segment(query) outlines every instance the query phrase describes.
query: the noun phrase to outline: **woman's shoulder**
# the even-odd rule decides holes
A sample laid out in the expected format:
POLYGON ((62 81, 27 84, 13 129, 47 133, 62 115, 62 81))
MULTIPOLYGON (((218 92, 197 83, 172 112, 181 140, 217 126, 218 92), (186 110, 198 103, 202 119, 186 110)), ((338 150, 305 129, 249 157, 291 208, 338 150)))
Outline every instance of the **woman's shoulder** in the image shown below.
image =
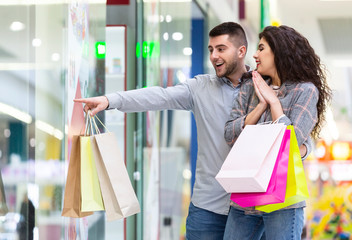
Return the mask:
POLYGON ((291 87, 289 88, 294 88, 304 90, 311 90, 315 91, 315 90, 317 91, 318 90, 316 86, 311 82, 288 82, 287 85, 291 87))
POLYGON ((302 88, 303 90, 308 91, 318 92, 318 88, 311 82, 300 82, 302 83, 298 83, 298 87, 302 88))
POLYGON ((296 83, 291 83, 290 85, 291 90, 295 90, 293 91, 300 94, 298 95, 311 95, 311 94, 319 96, 319 91, 317 87, 311 82, 298 82, 296 83))

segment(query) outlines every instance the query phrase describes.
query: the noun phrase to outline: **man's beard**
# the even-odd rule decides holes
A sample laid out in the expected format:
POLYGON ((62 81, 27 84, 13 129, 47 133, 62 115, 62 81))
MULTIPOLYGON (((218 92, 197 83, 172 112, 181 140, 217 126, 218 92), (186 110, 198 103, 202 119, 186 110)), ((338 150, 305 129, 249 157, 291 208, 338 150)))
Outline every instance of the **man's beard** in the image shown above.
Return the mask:
POLYGON ((216 72, 217 77, 221 78, 222 77, 227 77, 235 72, 238 66, 237 62, 231 62, 226 69, 225 73, 221 74, 218 72, 216 72))

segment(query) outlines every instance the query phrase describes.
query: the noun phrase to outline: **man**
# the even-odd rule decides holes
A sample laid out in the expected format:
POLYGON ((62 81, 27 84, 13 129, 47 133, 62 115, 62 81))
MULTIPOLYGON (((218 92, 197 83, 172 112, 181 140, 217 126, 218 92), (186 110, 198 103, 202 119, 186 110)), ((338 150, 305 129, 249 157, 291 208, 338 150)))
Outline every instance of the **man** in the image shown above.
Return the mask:
POLYGON ((85 111, 91 110, 91 116, 103 110, 115 108, 124 112, 135 112, 156 110, 175 109, 188 110, 193 112, 197 126, 198 146, 198 152, 195 182, 186 225, 186 238, 190 240, 201 239, 217 240, 222 239, 225 227, 230 204, 230 197, 218 183, 215 178, 225 159, 230 150, 224 139, 224 127, 232 108, 232 103, 238 92, 242 74, 248 71, 244 62, 247 49, 247 40, 244 30, 239 24, 232 22, 225 22, 213 28, 209 33, 209 46, 210 60, 216 72, 216 75, 198 75, 193 78, 175 86, 166 88, 158 87, 152 87, 122 92, 118 92, 97 97, 82 99, 74 99, 75 102, 85 103, 85 111))

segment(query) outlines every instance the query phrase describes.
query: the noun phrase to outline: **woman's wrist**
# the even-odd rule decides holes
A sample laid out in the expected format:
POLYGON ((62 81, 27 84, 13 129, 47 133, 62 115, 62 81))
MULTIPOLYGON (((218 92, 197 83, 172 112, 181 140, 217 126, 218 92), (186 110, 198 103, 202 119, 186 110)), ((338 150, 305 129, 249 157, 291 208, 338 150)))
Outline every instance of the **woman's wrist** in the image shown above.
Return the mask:
POLYGON ((268 104, 265 102, 259 102, 259 105, 258 103, 257 108, 261 110, 263 113, 267 108, 268 104))

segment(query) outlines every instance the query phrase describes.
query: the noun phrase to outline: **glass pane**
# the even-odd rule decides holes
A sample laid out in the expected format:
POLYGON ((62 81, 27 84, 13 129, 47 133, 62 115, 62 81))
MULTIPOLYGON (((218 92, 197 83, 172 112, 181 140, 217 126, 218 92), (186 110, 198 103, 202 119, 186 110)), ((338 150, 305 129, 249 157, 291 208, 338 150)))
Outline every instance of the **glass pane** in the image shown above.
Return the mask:
POLYGON ((33 37, 33 24, 35 24, 34 6, 26 6, 0 5, 0 12, 2 19, 0 26, 1 35, 0 42, 0 82, 2 86, 0 93, 0 159, 2 180, 0 183, 1 192, 0 190, 1 207, 0 212, 1 217, 0 224, 1 229, 0 237, 3 239, 32 239, 33 235, 38 237, 38 228, 35 224, 35 211, 39 206, 38 191, 39 187, 35 182, 35 107, 34 103, 35 99, 35 71, 36 67, 35 60, 35 49, 32 43, 33 37))
MULTIPOLYGON (((154 111, 145 112, 145 124, 143 128, 146 134, 145 139, 145 143, 143 151, 143 179, 143 240, 152 240, 158 238, 159 230, 159 216, 160 212, 159 193, 159 165, 160 161, 159 148, 159 138, 160 112, 154 111)), ((160 34, 159 27, 159 15, 158 11, 159 7, 159 2, 144 2, 144 37, 142 45, 142 57, 144 61, 143 83, 143 87, 158 86, 160 83, 160 43, 159 38, 160 34)))
MULTIPOLYGON (((185 235, 185 228, 191 191, 190 186, 190 161, 189 156, 191 132, 191 113, 188 111, 169 110, 161 112, 160 137, 160 239, 184 239, 185 235)), ((192 50, 191 48, 192 2, 186 2, 180 3, 175 2, 171 3, 162 3, 160 10, 160 62, 162 79, 160 85, 164 87, 172 86, 182 82, 190 78, 191 66, 192 65, 191 58, 192 50)))
POLYGON ((0 26, 1 33, 0 44, 0 83, 4 86, 0 90, 0 158, 1 177, 0 186, 0 239, 72 239, 76 237, 84 238, 97 239, 96 235, 104 236, 104 215, 99 213, 87 218, 76 219, 61 217, 70 143, 67 133, 74 134, 72 126, 81 129, 85 125, 76 120, 83 115, 82 107, 77 115, 73 114, 73 99, 78 89, 83 97, 104 94, 104 59, 98 59, 95 54, 95 42, 105 41, 105 3, 91 6, 87 4, 50 4, 43 1, 36 1, 33 5, 7 1, 6 5, 0 2, 0 12, 2 19, 0 26), (79 81, 81 87, 75 88, 79 81), (80 124, 72 125, 73 121, 80 124), (73 54, 72 49, 78 50, 73 54))
MULTIPOLYGON (((106 26, 106 57, 105 68, 106 72, 105 76, 106 80, 105 82, 106 92, 110 93, 113 91, 125 91, 125 58, 126 48, 125 44, 126 28, 125 26, 106 26)), ((122 112, 114 110, 110 111, 105 111, 106 126, 109 131, 115 133, 123 159, 125 159, 125 114, 122 112)), ((120 220, 111 222, 106 222, 106 239, 124 239, 124 219, 120 220)))
MULTIPOLYGON (((191 113, 186 111, 178 111, 167 110, 163 111, 150 111, 145 114, 145 145, 143 153, 143 235, 144 239, 183 239, 185 232, 185 224, 190 196, 189 175, 189 159, 188 155, 191 126, 191 113)), ((189 78, 191 63, 190 49, 191 45, 191 3, 160 2, 144 2, 144 34, 143 45, 144 75, 145 87, 156 86, 166 87, 175 85, 189 78)))

